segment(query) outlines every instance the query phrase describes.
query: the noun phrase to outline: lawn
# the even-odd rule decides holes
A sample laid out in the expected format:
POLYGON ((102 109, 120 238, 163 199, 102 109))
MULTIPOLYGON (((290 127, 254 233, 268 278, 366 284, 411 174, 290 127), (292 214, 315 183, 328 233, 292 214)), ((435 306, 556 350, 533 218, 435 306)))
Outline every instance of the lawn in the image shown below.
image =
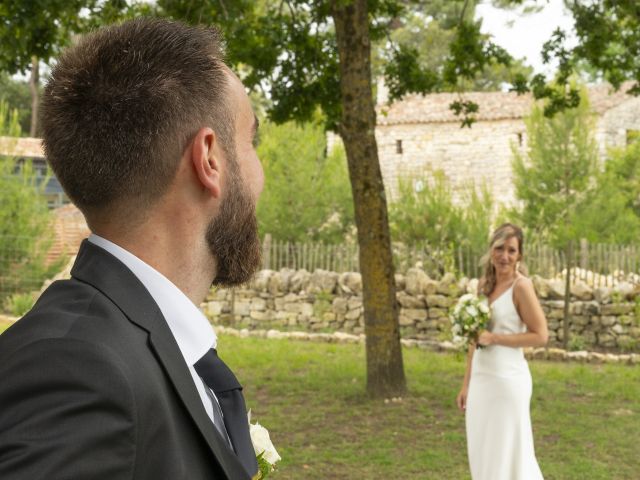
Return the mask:
MULTIPOLYGON (((405 348, 404 357, 409 393, 399 402, 371 401, 365 395, 365 358, 363 345, 340 345, 287 340, 243 339, 224 335, 219 338, 219 352, 236 373, 244 385, 248 408, 252 408, 252 419, 267 427, 283 459, 272 479, 468 479, 464 419, 453 405, 464 369, 462 357, 405 348)), ((640 465, 640 368, 620 365, 579 365, 536 361, 531 363, 534 385, 532 416, 537 456, 546 480, 639 479, 640 465)), ((0 332, 8 326, 0 323, 0 332)))
MULTIPOLYGON (((464 369, 462 357, 405 348, 404 357, 409 393, 399 402, 370 401, 364 395, 365 363, 364 346, 309 343, 287 340, 242 339, 223 335, 219 341, 219 351, 244 383, 248 407, 253 411, 252 416, 269 429, 283 459, 272 479, 468 479, 464 419, 453 405, 464 369)), ((546 480, 639 479, 640 464, 640 367, 564 364, 537 361, 531 363, 534 386, 532 417, 538 459, 546 480)))

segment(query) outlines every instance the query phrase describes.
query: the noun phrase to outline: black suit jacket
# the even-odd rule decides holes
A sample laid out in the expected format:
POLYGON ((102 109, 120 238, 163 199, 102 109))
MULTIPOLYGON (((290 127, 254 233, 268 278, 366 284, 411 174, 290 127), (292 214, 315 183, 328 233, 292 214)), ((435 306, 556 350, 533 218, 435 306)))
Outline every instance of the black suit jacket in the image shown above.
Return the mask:
POLYGON ((30 312, 0 336, 0 480, 68 479, 115 480, 123 479, 212 480, 217 479, 244 480, 250 478, 237 457, 218 433, 207 414, 176 342, 158 307, 146 289, 127 267, 106 251, 85 240, 72 270, 72 279, 53 283, 43 294, 30 312))

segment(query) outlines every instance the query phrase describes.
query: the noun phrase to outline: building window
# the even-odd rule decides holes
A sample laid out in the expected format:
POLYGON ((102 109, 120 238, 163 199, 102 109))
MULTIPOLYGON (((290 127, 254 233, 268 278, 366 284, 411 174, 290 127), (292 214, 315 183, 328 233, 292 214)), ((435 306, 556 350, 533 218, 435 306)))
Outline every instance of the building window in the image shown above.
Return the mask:
POLYGON ((640 130, 626 130, 626 144, 629 145, 636 142, 640 139, 640 130))
POLYGON ((402 140, 396 140, 396 153, 398 154, 402 154, 403 152, 403 147, 402 140))

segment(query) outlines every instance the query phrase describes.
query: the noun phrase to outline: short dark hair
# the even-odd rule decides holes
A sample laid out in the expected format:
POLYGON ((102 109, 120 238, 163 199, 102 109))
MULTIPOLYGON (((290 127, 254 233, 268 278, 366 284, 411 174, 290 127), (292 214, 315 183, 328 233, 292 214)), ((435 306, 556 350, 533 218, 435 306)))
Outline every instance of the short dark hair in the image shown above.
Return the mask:
POLYGON ((175 176, 181 155, 195 133, 204 126, 209 126, 216 132, 224 149, 233 148, 234 128, 233 116, 227 103, 228 75, 224 62, 222 37, 216 29, 189 26, 179 22, 143 17, 94 31, 85 36, 63 53, 53 70, 42 99, 41 117, 45 155, 70 199, 87 215, 101 214, 116 206, 129 206, 143 209, 162 196, 175 176))

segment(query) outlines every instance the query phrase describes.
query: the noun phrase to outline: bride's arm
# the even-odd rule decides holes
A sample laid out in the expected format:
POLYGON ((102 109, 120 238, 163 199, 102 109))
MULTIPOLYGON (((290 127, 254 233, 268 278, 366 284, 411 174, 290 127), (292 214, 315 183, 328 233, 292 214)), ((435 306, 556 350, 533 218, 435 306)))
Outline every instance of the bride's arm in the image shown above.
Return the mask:
POLYGON ((497 334, 485 331, 479 336, 478 343, 482 345, 499 345, 511 347, 537 347, 546 345, 548 338, 548 333, 547 322, 537 297, 531 280, 527 278, 521 278, 514 287, 513 297, 516 308, 522 320, 527 327, 527 332, 519 334, 497 334))
POLYGON ((456 398, 456 404, 460 410, 465 410, 466 406, 466 401, 467 397, 472 365, 472 360, 475 349, 475 345, 470 345, 468 351, 466 366, 466 369, 461 389, 456 398))

